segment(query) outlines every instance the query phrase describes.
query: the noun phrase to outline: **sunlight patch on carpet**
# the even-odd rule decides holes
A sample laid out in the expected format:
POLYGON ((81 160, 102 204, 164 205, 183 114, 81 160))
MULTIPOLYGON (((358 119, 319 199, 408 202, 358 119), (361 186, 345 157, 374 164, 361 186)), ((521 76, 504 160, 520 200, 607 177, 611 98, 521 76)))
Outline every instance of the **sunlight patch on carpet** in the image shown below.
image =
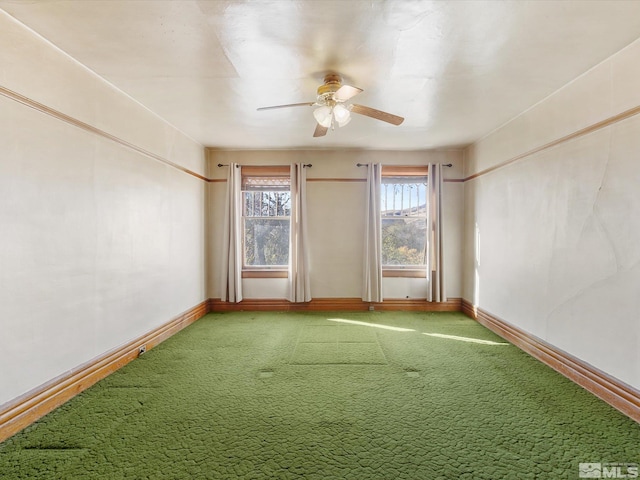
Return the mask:
POLYGON ((497 342, 493 341, 474 338, 457 336, 453 335, 449 335, 436 333, 423 333, 423 335, 440 338, 453 340, 471 343, 474 343, 488 345, 511 345, 506 342, 497 342))
POLYGON ((398 327, 388 325, 371 323, 359 321, 343 319, 331 318, 329 321, 341 323, 346 323, 354 325, 364 326, 388 330, 404 332, 415 332, 415 330, 413 329, 398 327))

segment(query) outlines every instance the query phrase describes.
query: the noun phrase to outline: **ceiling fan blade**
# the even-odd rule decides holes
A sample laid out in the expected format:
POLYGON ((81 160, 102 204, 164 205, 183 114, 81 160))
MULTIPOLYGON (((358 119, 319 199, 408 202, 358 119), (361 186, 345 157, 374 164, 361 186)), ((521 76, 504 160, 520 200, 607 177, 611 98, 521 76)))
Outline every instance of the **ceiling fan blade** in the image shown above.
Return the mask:
POLYGON ((325 136, 328 130, 328 128, 323 126, 319 124, 317 124, 314 132, 313 137, 318 137, 325 136))
POLYGON ((312 106, 316 103, 314 102, 306 102, 302 103, 288 104, 283 105, 271 106, 257 108, 258 111, 264 110, 275 109, 292 107, 303 106, 312 106))
POLYGON ((336 91, 334 95, 334 99, 338 101, 345 101, 349 99, 362 92, 363 90, 359 88, 348 85, 343 85, 336 91))
POLYGON ((404 120, 404 118, 399 116, 361 105, 353 104, 351 108, 351 112, 363 115, 395 125, 400 125, 404 120))

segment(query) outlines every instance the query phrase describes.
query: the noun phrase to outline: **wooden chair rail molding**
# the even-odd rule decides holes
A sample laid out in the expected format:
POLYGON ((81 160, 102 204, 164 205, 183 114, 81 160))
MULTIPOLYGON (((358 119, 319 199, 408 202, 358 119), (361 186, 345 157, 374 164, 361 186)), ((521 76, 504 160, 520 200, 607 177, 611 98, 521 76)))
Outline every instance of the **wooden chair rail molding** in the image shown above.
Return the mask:
POLYGON ((640 114, 640 105, 611 116, 607 118, 544 144, 533 148, 525 152, 503 161, 495 165, 479 171, 464 178, 462 181, 466 182, 487 174, 498 169, 500 169, 518 161, 554 147, 561 144, 589 134, 601 129, 625 120, 634 116, 640 114))
POLYGON ((13 100, 21 104, 88 132, 109 140, 149 158, 153 159, 178 170, 204 181, 210 181, 206 177, 172 161, 164 157, 107 132, 101 129, 56 110, 4 87, 0 86, 0 95, 13 100))
POLYGON ((139 337, 123 346, 108 352, 35 389, 0 407, 0 443, 64 403, 81 392, 138 357, 139 353, 139 347, 143 345, 149 350, 187 326, 193 323, 207 313, 208 302, 204 301, 161 326, 139 337))
POLYGON ((587 390, 635 421, 640 423, 640 391, 601 371, 585 362, 502 320, 462 299, 462 311, 503 338, 521 349, 587 390))

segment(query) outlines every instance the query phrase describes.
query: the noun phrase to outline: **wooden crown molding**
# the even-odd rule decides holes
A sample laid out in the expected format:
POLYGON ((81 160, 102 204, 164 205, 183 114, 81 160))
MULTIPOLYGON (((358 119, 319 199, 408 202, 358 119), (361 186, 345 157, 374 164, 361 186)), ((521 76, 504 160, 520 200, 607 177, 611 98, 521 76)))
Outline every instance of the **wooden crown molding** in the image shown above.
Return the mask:
POLYGON ((603 372, 589 364, 514 326, 473 305, 469 301, 462 299, 462 311, 466 314, 530 355, 539 360, 615 408, 635 421, 640 423, 640 391, 603 372))

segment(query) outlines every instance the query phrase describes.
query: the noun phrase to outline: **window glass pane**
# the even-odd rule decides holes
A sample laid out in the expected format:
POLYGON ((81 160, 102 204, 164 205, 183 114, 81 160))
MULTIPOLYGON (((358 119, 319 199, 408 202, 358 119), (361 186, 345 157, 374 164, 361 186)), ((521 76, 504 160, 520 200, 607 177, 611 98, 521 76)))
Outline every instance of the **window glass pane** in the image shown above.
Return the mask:
POLYGON ((291 206, 290 178, 288 167, 285 172, 277 172, 282 169, 274 168, 272 173, 267 172, 271 168, 263 167, 256 170, 251 168, 243 169, 242 185, 243 215, 243 235, 244 267, 287 267, 289 262, 289 241, 291 206), (253 171, 256 175, 249 175, 253 171))
POLYGON ((242 190, 247 191, 259 191, 278 190, 282 191, 286 190, 290 190, 290 177, 268 176, 258 176, 254 177, 246 176, 248 177, 243 176, 242 181, 242 190))
POLYGON ((416 266, 425 265, 426 261, 425 248, 426 243, 427 183, 427 176, 386 176, 382 177, 381 194, 382 240, 382 266, 416 266))
POLYGON ((382 218, 381 222, 382 226, 382 264, 389 266, 406 266, 425 265, 426 225, 426 218, 409 217, 389 218, 382 218))
POLYGON ((244 216, 251 217, 286 217, 290 216, 291 210, 291 196, 289 191, 243 191, 243 199, 244 203, 243 208, 244 216))
POLYGON ((290 223, 289 218, 245 218, 244 223, 244 240, 245 266, 284 266, 288 265, 289 257, 289 239, 290 223))
POLYGON ((400 182, 394 177, 391 178, 395 181, 384 182, 381 186, 381 213, 383 217, 426 216, 426 183, 419 182, 409 183, 400 182))
POLYGON ((383 176, 381 180, 381 184, 394 184, 398 183, 413 184, 417 183, 426 184, 427 180, 427 176, 414 175, 416 176, 383 176))

